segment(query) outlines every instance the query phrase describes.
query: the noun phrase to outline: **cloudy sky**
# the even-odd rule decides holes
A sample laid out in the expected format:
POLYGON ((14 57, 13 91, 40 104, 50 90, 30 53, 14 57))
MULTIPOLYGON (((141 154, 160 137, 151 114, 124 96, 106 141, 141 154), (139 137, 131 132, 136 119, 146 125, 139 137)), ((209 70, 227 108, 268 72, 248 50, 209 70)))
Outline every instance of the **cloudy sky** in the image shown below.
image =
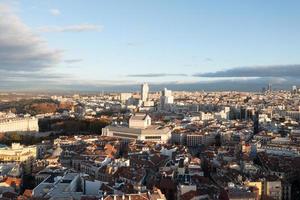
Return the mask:
POLYGON ((118 1, 96 0, 23 0, 0 0, 0 90, 76 89, 89 90, 117 87, 128 89, 130 85, 135 85, 146 81, 158 87, 165 85, 180 89, 203 89, 210 85, 212 89, 217 89, 219 84, 221 89, 239 89, 238 86, 250 84, 256 89, 270 82, 280 87, 300 83, 300 1, 296 0, 283 1, 279 0, 252 0, 247 1, 233 0, 219 1, 205 0, 201 1, 195 0, 184 1, 180 0, 122 0, 118 1))

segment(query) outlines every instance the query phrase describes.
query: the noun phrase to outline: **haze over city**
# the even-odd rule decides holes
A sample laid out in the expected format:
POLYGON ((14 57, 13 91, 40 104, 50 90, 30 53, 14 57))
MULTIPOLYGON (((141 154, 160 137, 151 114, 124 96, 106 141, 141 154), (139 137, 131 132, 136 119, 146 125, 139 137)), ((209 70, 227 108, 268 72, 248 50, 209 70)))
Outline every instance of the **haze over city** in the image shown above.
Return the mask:
POLYGON ((110 91, 138 91, 138 85, 145 81, 149 82, 156 91, 166 87, 175 90, 225 90, 258 91, 269 83, 278 89, 285 89, 300 83, 300 52, 299 1, 239 1, 174 1, 147 1, 143 0, 123 1, 115 1, 93 0, 89 1, 33 0, 19 1, 15 0, 0 0, 0 90, 37 91, 45 90, 110 91))
POLYGON ((300 6, 300 1, 295 0, 93 0, 0 0, 0 200, 206 200, 299 200, 300 194, 300 6))

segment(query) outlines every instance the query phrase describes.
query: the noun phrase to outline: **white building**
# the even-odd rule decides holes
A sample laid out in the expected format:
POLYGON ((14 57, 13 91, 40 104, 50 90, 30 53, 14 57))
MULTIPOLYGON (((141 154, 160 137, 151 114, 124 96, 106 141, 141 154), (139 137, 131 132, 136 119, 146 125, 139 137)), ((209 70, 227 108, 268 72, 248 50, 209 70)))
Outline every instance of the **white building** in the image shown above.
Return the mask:
POLYGON ((129 128, 137 128, 144 129, 150 126, 151 124, 151 117, 149 115, 142 113, 135 113, 134 116, 133 114, 129 120, 129 128))
POLYGON ((127 99, 129 99, 132 97, 132 93, 120 93, 120 100, 123 104, 127 103, 125 102, 129 100, 127 99))
POLYGON ((295 95, 297 92, 297 87, 298 86, 294 85, 292 87, 292 91, 295 95))
POLYGON ((149 87, 147 83, 143 83, 141 86, 141 99, 144 103, 145 102, 148 100, 149 87))
POLYGON ((215 119, 214 118, 214 114, 207 112, 202 112, 201 110, 200 115, 200 120, 204 121, 209 120, 215 119))
POLYGON ((212 133, 201 134, 197 134, 193 133, 187 134, 186 139, 186 145, 189 146, 207 145, 206 146, 213 144, 215 142, 215 138, 216 134, 215 132, 210 132, 212 133))
POLYGON ((214 118, 218 120, 229 120, 230 112, 230 107, 225 107, 224 109, 219 112, 214 113, 214 118))
POLYGON ((259 147, 257 147, 257 151, 261 152, 262 151, 266 152, 267 154, 271 154, 275 155, 284 156, 299 157, 300 155, 300 149, 294 146, 282 145, 275 145, 269 144, 267 145, 263 145, 259 147))
POLYGON ((161 110, 165 110, 169 107, 167 106, 174 103, 174 97, 172 95, 172 91, 167 89, 168 88, 164 88, 164 90, 162 90, 160 100, 160 106, 161 110))
POLYGON ((0 162, 22 162, 27 160, 32 157, 32 158, 36 158, 36 146, 26 146, 28 147, 18 144, 20 143, 12 143, 12 146, 10 147, 4 147, 0 148, 0 162))
POLYGON ((270 123, 272 121, 271 118, 269 118, 267 114, 263 113, 264 114, 259 114, 259 119, 258 119, 260 124, 270 123))
POLYGON ((23 163, 25 168, 25 173, 30 173, 31 169, 32 163, 36 158, 37 154, 37 150, 36 146, 25 146, 21 145, 18 143, 12 143, 12 145, 11 147, 7 147, 5 146, 0 148, 0 162, 6 162, 23 163))
POLYGON ((0 119, 0 132, 4 132, 2 133, 9 132, 39 132, 38 119, 34 117, 27 117, 21 118, 17 117, 15 118, 6 118, 0 119))
MULTIPOLYGON (((84 182, 83 176, 82 178, 79 173, 67 173, 62 176, 49 175, 49 176, 33 189, 32 194, 33 197, 38 198, 46 198, 51 200, 58 199, 72 199, 79 200, 86 190, 86 185, 84 182)), ((100 195, 97 195, 101 184, 100 182, 95 182, 97 187, 96 192, 92 191, 91 194, 95 195, 95 193, 98 197, 100 195)), ((90 189, 91 191, 92 187, 90 184, 86 184, 89 186, 89 191, 90 189)))
POLYGON ((128 127, 122 126, 115 126, 111 125, 106 127, 102 129, 102 135, 106 136, 115 137, 126 139, 140 140, 147 141, 153 141, 161 143, 165 143, 170 139, 171 135, 171 130, 167 127, 163 127, 155 125, 151 125, 151 117, 148 115, 139 113, 132 116, 129 121, 129 125, 128 127))

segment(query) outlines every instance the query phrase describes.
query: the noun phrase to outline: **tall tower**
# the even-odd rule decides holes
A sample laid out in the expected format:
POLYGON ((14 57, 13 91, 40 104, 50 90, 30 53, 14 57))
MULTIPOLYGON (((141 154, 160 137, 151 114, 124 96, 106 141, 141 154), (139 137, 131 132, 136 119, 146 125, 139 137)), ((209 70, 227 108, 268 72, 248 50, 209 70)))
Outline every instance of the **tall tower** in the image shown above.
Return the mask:
POLYGON ((270 82, 268 85, 268 92, 272 92, 272 84, 270 82))
POLYGON ((147 83, 143 83, 141 86, 141 100, 144 102, 148 100, 149 87, 147 83))
POLYGON ((292 94, 296 94, 297 92, 297 86, 293 85, 295 86, 292 86, 292 94))
POLYGON ((172 95, 172 91, 167 89, 168 88, 163 88, 165 89, 161 91, 160 103, 161 109, 162 110, 164 110, 166 107, 166 105, 173 104, 174 98, 172 95))

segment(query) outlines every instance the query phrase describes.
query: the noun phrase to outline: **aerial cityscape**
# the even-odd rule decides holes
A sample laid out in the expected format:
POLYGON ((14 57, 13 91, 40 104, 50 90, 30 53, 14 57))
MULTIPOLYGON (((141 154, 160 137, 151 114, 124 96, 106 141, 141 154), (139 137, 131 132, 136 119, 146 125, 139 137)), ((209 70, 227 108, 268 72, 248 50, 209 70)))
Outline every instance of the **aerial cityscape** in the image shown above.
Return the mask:
POLYGON ((189 200, 300 200, 300 1, 292 0, 283 1, 191 0, 126 0, 118 1, 92 0, 88 1, 48 0, 0 0, 0 200, 189 200))

